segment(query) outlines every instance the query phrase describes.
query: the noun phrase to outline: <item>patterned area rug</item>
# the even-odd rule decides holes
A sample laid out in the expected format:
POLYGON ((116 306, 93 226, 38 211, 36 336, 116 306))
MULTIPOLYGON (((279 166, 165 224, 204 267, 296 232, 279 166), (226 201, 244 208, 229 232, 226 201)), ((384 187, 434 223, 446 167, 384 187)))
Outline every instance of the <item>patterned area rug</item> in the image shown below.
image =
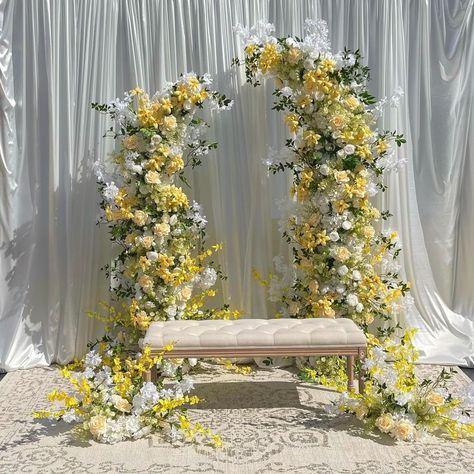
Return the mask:
MULTIPOLYGON (((207 401, 192 411, 192 417, 200 420, 222 435, 224 446, 220 449, 197 445, 173 447, 159 438, 120 443, 112 446, 79 441, 66 431, 64 425, 54 425, 49 422, 34 422, 31 416, 32 411, 46 406, 45 397, 47 392, 62 383, 56 369, 36 369, 9 373, 0 384, 0 473, 131 473, 135 474, 156 473, 299 473, 463 473, 474 472, 474 447, 472 443, 442 440, 432 437, 415 444, 396 444, 391 438, 364 433, 361 425, 344 416, 335 418, 324 413, 324 405, 336 396, 335 392, 322 387, 299 382, 292 371, 287 369, 257 370, 250 376, 235 375, 226 371, 221 367, 209 366, 208 370, 196 376, 197 393, 207 401)), ((457 390, 470 381, 460 370, 453 381, 457 390)), ((421 370, 429 372, 435 369, 426 367, 421 370)))

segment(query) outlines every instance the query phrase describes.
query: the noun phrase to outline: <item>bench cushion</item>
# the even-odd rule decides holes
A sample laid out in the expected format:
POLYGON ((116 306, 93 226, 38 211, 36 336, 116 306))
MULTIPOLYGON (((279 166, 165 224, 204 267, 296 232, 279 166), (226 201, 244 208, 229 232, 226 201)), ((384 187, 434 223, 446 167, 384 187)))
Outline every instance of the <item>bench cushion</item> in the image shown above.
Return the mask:
POLYGON ((152 323, 149 328, 144 339, 143 343, 154 348, 160 348, 166 344, 174 344, 174 349, 197 349, 224 348, 229 349, 236 348, 290 348, 320 346, 366 346, 366 337, 353 321, 345 318, 332 319, 322 318, 312 319, 269 319, 209 320, 194 321, 190 320, 178 320, 152 323))

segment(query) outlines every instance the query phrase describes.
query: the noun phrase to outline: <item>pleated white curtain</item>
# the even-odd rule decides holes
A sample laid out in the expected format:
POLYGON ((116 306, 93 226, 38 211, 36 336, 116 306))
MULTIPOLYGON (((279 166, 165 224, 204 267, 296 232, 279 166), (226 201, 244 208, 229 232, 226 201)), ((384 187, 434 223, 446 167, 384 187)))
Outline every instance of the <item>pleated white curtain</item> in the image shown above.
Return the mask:
POLYGON ((275 24, 278 35, 302 35, 305 18, 323 18, 328 22, 333 48, 359 48, 372 69, 372 91, 379 96, 390 95, 397 85, 406 91, 399 109, 388 109, 382 126, 404 132, 409 140, 402 152, 408 159, 406 170, 389 178, 391 187, 380 202, 395 214, 391 226, 399 230, 404 247, 403 266, 413 286, 416 307, 403 322, 420 328, 418 341, 426 361, 474 365, 474 237, 474 123, 473 110, 474 56, 473 0, 432 1, 402 0, 147 0, 0 0, 0 368, 8 370, 68 361, 85 350, 87 341, 100 332, 100 325, 85 316, 85 311, 97 308, 98 301, 107 300, 107 282, 98 269, 112 256, 105 231, 95 225, 97 209, 92 163, 113 149, 113 141, 100 138, 106 126, 103 117, 90 110, 90 101, 108 101, 137 84, 152 92, 185 71, 212 72, 217 89, 236 99, 233 110, 220 115, 209 132, 221 145, 200 169, 191 174, 192 196, 203 204, 208 217, 210 240, 226 243, 219 259, 229 278, 221 287, 222 299, 243 310, 246 317, 272 317, 273 311, 263 290, 252 280, 252 269, 271 272, 273 256, 288 251, 278 234, 276 201, 287 196, 288 176, 269 176, 262 162, 268 147, 281 148, 285 135, 280 116, 271 110, 271 85, 255 89, 245 85, 243 73, 230 67, 232 57, 243 54, 232 28, 236 23, 251 25, 263 18, 275 24))

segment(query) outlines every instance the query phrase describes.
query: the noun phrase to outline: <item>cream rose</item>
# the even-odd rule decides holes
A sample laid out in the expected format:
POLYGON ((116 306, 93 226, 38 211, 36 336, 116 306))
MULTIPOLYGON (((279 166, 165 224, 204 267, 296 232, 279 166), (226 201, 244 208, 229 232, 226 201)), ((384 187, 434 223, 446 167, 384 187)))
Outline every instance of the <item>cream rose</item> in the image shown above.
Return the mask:
POLYGON ((345 247, 340 247, 336 250, 335 254, 336 258, 340 261, 343 262, 350 258, 351 254, 349 250, 345 247))
POLYGON ((151 184, 158 184, 161 182, 159 173, 156 171, 148 171, 145 176, 145 179, 146 183, 151 184))
POLYGON ((391 432, 397 439, 402 440, 408 440, 413 438, 415 431, 413 424, 407 420, 398 421, 392 429, 391 432))
POLYGON ((155 225, 153 228, 153 232, 158 236, 165 236, 169 234, 170 232, 170 225, 166 223, 162 222, 162 223, 155 224, 155 225))
POLYGON ((319 288, 319 284, 317 280, 313 280, 309 283, 308 287, 311 293, 315 293, 317 292, 319 288))
POLYGON ((431 406, 436 407, 442 406, 445 402, 445 398, 440 394, 436 392, 430 392, 427 397, 426 399, 427 403, 431 406))
POLYGON ((142 245, 145 249, 149 249, 152 247, 154 240, 153 236, 144 236, 141 240, 142 245))
POLYGON ((169 115, 171 116, 168 116, 163 119, 163 123, 162 128, 166 131, 172 131, 176 128, 177 124, 176 117, 173 116, 173 115, 169 115))
POLYGON ((88 424, 89 424, 89 429, 90 431, 93 436, 97 437, 105 433, 106 429, 107 422, 107 418, 105 416, 101 415, 96 415, 92 417, 91 417, 88 424))
POLYGON ((133 220, 136 225, 141 226, 145 225, 148 219, 148 215, 146 212, 139 210, 138 210, 134 212, 133 220))
POLYGON ((138 284, 146 291, 150 291, 153 287, 153 281, 151 277, 147 275, 142 275, 139 279, 138 284))
POLYGON ((354 409, 354 412, 357 418, 357 419, 361 420, 366 416, 368 412, 367 408, 363 403, 359 403, 354 409))
POLYGON ((375 234, 375 229, 371 226, 365 226, 363 229, 363 236, 366 238, 373 238, 375 234))
POLYGON ((335 171, 334 174, 335 179, 337 183, 345 183, 349 182, 349 177, 347 171, 343 171, 335 171))
POLYGON ((395 422, 393 418, 390 414, 385 414, 377 418, 376 422, 375 422, 377 427, 378 427, 381 432, 386 433, 390 432, 393 428, 395 424, 395 422))
POLYGON ((126 413, 130 412, 131 410, 131 405, 128 400, 122 397, 117 395, 112 397, 112 402, 115 408, 120 411, 126 413))
POLYGON ((344 124, 344 117, 341 115, 334 115, 330 120, 330 124, 335 128, 341 128, 344 124))
POLYGON ((192 290, 190 287, 186 286, 181 289, 179 294, 180 294, 181 299, 186 301, 190 298, 192 294, 192 290))
POLYGON ((290 315, 295 315, 299 313, 300 309, 300 305, 296 302, 292 301, 294 302, 291 302, 288 308, 288 311, 290 315))

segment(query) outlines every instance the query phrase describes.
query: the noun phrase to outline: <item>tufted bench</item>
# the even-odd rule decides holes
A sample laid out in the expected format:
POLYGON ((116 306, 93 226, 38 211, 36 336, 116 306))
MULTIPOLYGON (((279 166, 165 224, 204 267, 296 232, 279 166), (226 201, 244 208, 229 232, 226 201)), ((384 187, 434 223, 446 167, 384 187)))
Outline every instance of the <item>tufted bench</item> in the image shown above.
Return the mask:
MULTIPOLYGON (((364 358, 367 342, 365 335, 352 320, 344 318, 332 319, 322 318, 312 319, 269 319, 209 320, 180 320, 153 322, 148 329, 142 344, 151 346, 152 354, 157 355, 165 344, 174 344, 173 350, 164 355, 168 358, 260 357, 271 356, 310 356, 339 355, 347 357, 348 388, 352 388, 354 380, 354 362, 356 357, 364 358)), ((153 375, 149 372, 145 374, 146 380, 151 381, 153 375)), ((363 379, 359 376, 359 389, 362 389, 363 379)))

